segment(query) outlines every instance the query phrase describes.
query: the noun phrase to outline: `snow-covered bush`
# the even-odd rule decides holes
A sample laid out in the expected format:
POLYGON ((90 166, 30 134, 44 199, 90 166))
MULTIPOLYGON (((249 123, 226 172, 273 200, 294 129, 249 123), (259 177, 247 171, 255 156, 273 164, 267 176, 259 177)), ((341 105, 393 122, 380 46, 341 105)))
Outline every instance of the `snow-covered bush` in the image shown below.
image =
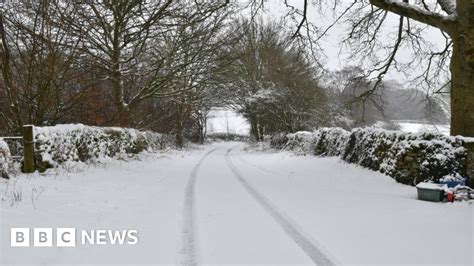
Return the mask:
POLYGON ((393 177, 399 182, 412 185, 427 180, 436 181, 447 175, 467 177, 466 169, 468 152, 465 146, 468 140, 461 137, 452 137, 434 133, 427 133, 417 134, 371 128, 357 128, 349 132, 339 128, 324 128, 313 132, 299 132, 282 136, 275 136, 271 142, 272 147, 278 149, 286 149, 301 153, 329 156, 339 156, 345 161, 383 172, 393 177))
POLYGON ((165 148, 170 145, 171 141, 164 135, 152 132, 144 132, 133 129, 112 127, 101 127, 85 126, 81 124, 72 124, 70 125, 60 125, 49 127, 35 127, 36 152, 35 157, 36 166, 40 171, 66 162, 98 160, 106 158, 119 158, 131 154, 135 154, 144 151, 153 151, 165 148))
POLYGON ((340 128, 323 128, 313 132, 308 132, 304 131, 288 134, 280 134, 272 136, 270 143, 272 148, 279 149, 286 149, 294 151, 301 154, 308 154, 332 156, 337 156, 343 154, 345 146, 350 134, 350 132, 340 128))
POLYGON ((440 134, 432 133, 428 133, 416 134, 367 128, 369 129, 354 129, 351 133, 349 141, 346 146, 344 154, 342 158, 347 161, 352 163, 356 163, 374 170, 378 170, 393 177, 399 182, 406 184, 415 184, 428 179, 436 181, 441 178, 447 175, 458 175, 465 176, 465 162, 467 158, 467 152, 464 146, 464 140, 459 137, 451 137, 440 134))
POLYGON ((11 156, 9 148, 7 144, 4 140, 0 138, 0 179, 1 177, 6 178, 8 178, 10 170, 11 164, 11 156))
POLYGON ((287 143, 289 139, 287 136, 287 134, 281 133, 280 134, 276 134, 272 136, 269 138, 270 146, 271 147, 275 149, 283 149, 287 143))
POLYGON ((315 132, 316 136, 314 145, 313 150, 314 148, 314 154, 318 155, 329 156, 338 156, 344 153, 347 141, 348 141, 350 134, 349 132, 343 129, 339 128, 323 128, 315 132))
POLYGON ((313 154, 313 149, 315 140, 317 137, 317 133, 314 133, 305 131, 301 131, 291 134, 289 134, 286 136, 288 140, 285 146, 285 148, 293 151, 299 154, 313 154))

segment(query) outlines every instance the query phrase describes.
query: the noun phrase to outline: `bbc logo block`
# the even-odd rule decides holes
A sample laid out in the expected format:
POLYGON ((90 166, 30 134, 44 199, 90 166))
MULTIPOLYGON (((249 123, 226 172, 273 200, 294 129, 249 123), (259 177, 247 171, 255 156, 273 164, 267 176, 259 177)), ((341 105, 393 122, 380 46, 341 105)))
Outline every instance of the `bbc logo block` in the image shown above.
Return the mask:
POLYGON ((139 243, 138 231, 134 229, 130 230, 112 230, 108 229, 86 230, 78 230, 76 235, 76 228, 11 228, 11 247, 75 247, 76 245, 135 245, 139 243))
POLYGON ((35 247, 52 247, 55 238, 57 247, 75 247, 76 243, 76 232, 75 228, 58 228, 53 231, 53 228, 11 228, 11 247, 28 247, 31 245, 35 247))
POLYGON ((30 245, 29 232, 29 228, 11 228, 11 246, 14 247, 27 247, 30 245))
POLYGON ((53 235, 52 228, 34 228, 33 231, 33 245, 37 247, 52 247, 52 239, 53 235))
POLYGON ((56 246, 61 247, 74 247, 76 244, 76 232, 75 228, 57 228, 56 233, 56 246))

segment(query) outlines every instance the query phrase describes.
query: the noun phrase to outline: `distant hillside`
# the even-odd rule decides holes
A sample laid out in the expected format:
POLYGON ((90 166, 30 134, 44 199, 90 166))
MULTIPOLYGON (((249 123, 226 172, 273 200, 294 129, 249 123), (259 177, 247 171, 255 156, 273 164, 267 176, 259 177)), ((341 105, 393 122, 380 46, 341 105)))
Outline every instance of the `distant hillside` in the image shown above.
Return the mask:
MULTIPOLYGON (((385 85, 384 89, 377 92, 378 94, 374 96, 364 103, 358 102, 353 103, 350 108, 350 113, 351 117, 355 122, 355 126, 371 125, 379 121, 406 120, 425 121, 429 123, 440 124, 449 124, 449 106, 445 103, 449 102, 449 99, 445 99, 440 96, 436 96, 426 97, 426 94, 418 90, 413 90, 399 89, 396 83, 392 82, 385 85)), ((364 93, 373 84, 367 83, 360 83, 344 91, 344 97, 346 101, 356 98, 364 93)))

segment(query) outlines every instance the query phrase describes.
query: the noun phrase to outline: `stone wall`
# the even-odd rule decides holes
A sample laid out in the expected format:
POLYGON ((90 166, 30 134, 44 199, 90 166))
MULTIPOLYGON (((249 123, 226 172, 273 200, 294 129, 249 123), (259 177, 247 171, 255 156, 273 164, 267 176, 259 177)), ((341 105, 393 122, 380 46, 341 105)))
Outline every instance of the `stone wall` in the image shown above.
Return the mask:
POLYGON ((302 132, 274 137, 271 142, 272 147, 279 149, 284 149, 321 156, 337 156, 350 163, 354 163, 387 174, 401 183, 413 185, 426 180, 436 181, 447 175, 459 178, 468 176, 472 178, 474 174, 474 150, 473 143, 464 138, 446 136, 434 133, 415 134, 369 128, 358 128, 349 132, 339 128, 325 128, 312 132, 302 132))

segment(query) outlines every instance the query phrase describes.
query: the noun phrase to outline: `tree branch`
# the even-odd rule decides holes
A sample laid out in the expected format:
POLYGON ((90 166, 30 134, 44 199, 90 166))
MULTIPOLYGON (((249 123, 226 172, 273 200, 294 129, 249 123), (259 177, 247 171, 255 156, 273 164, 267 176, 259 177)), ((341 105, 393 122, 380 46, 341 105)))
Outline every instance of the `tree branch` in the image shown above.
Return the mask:
POLYGON ((304 4, 302 18, 298 26, 296 31, 293 35, 293 39, 294 38, 298 36, 300 31, 307 19, 307 12, 308 4, 307 0, 304 0, 304 4))
POLYGON ((403 16, 442 30, 449 33, 453 31, 451 30, 456 23, 457 19, 456 15, 454 13, 448 16, 444 16, 440 14, 433 12, 428 11, 422 8, 411 5, 407 3, 395 1, 396 0, 370 0, 370 3, 380 9, 392 12, 401 16, 403 16))

